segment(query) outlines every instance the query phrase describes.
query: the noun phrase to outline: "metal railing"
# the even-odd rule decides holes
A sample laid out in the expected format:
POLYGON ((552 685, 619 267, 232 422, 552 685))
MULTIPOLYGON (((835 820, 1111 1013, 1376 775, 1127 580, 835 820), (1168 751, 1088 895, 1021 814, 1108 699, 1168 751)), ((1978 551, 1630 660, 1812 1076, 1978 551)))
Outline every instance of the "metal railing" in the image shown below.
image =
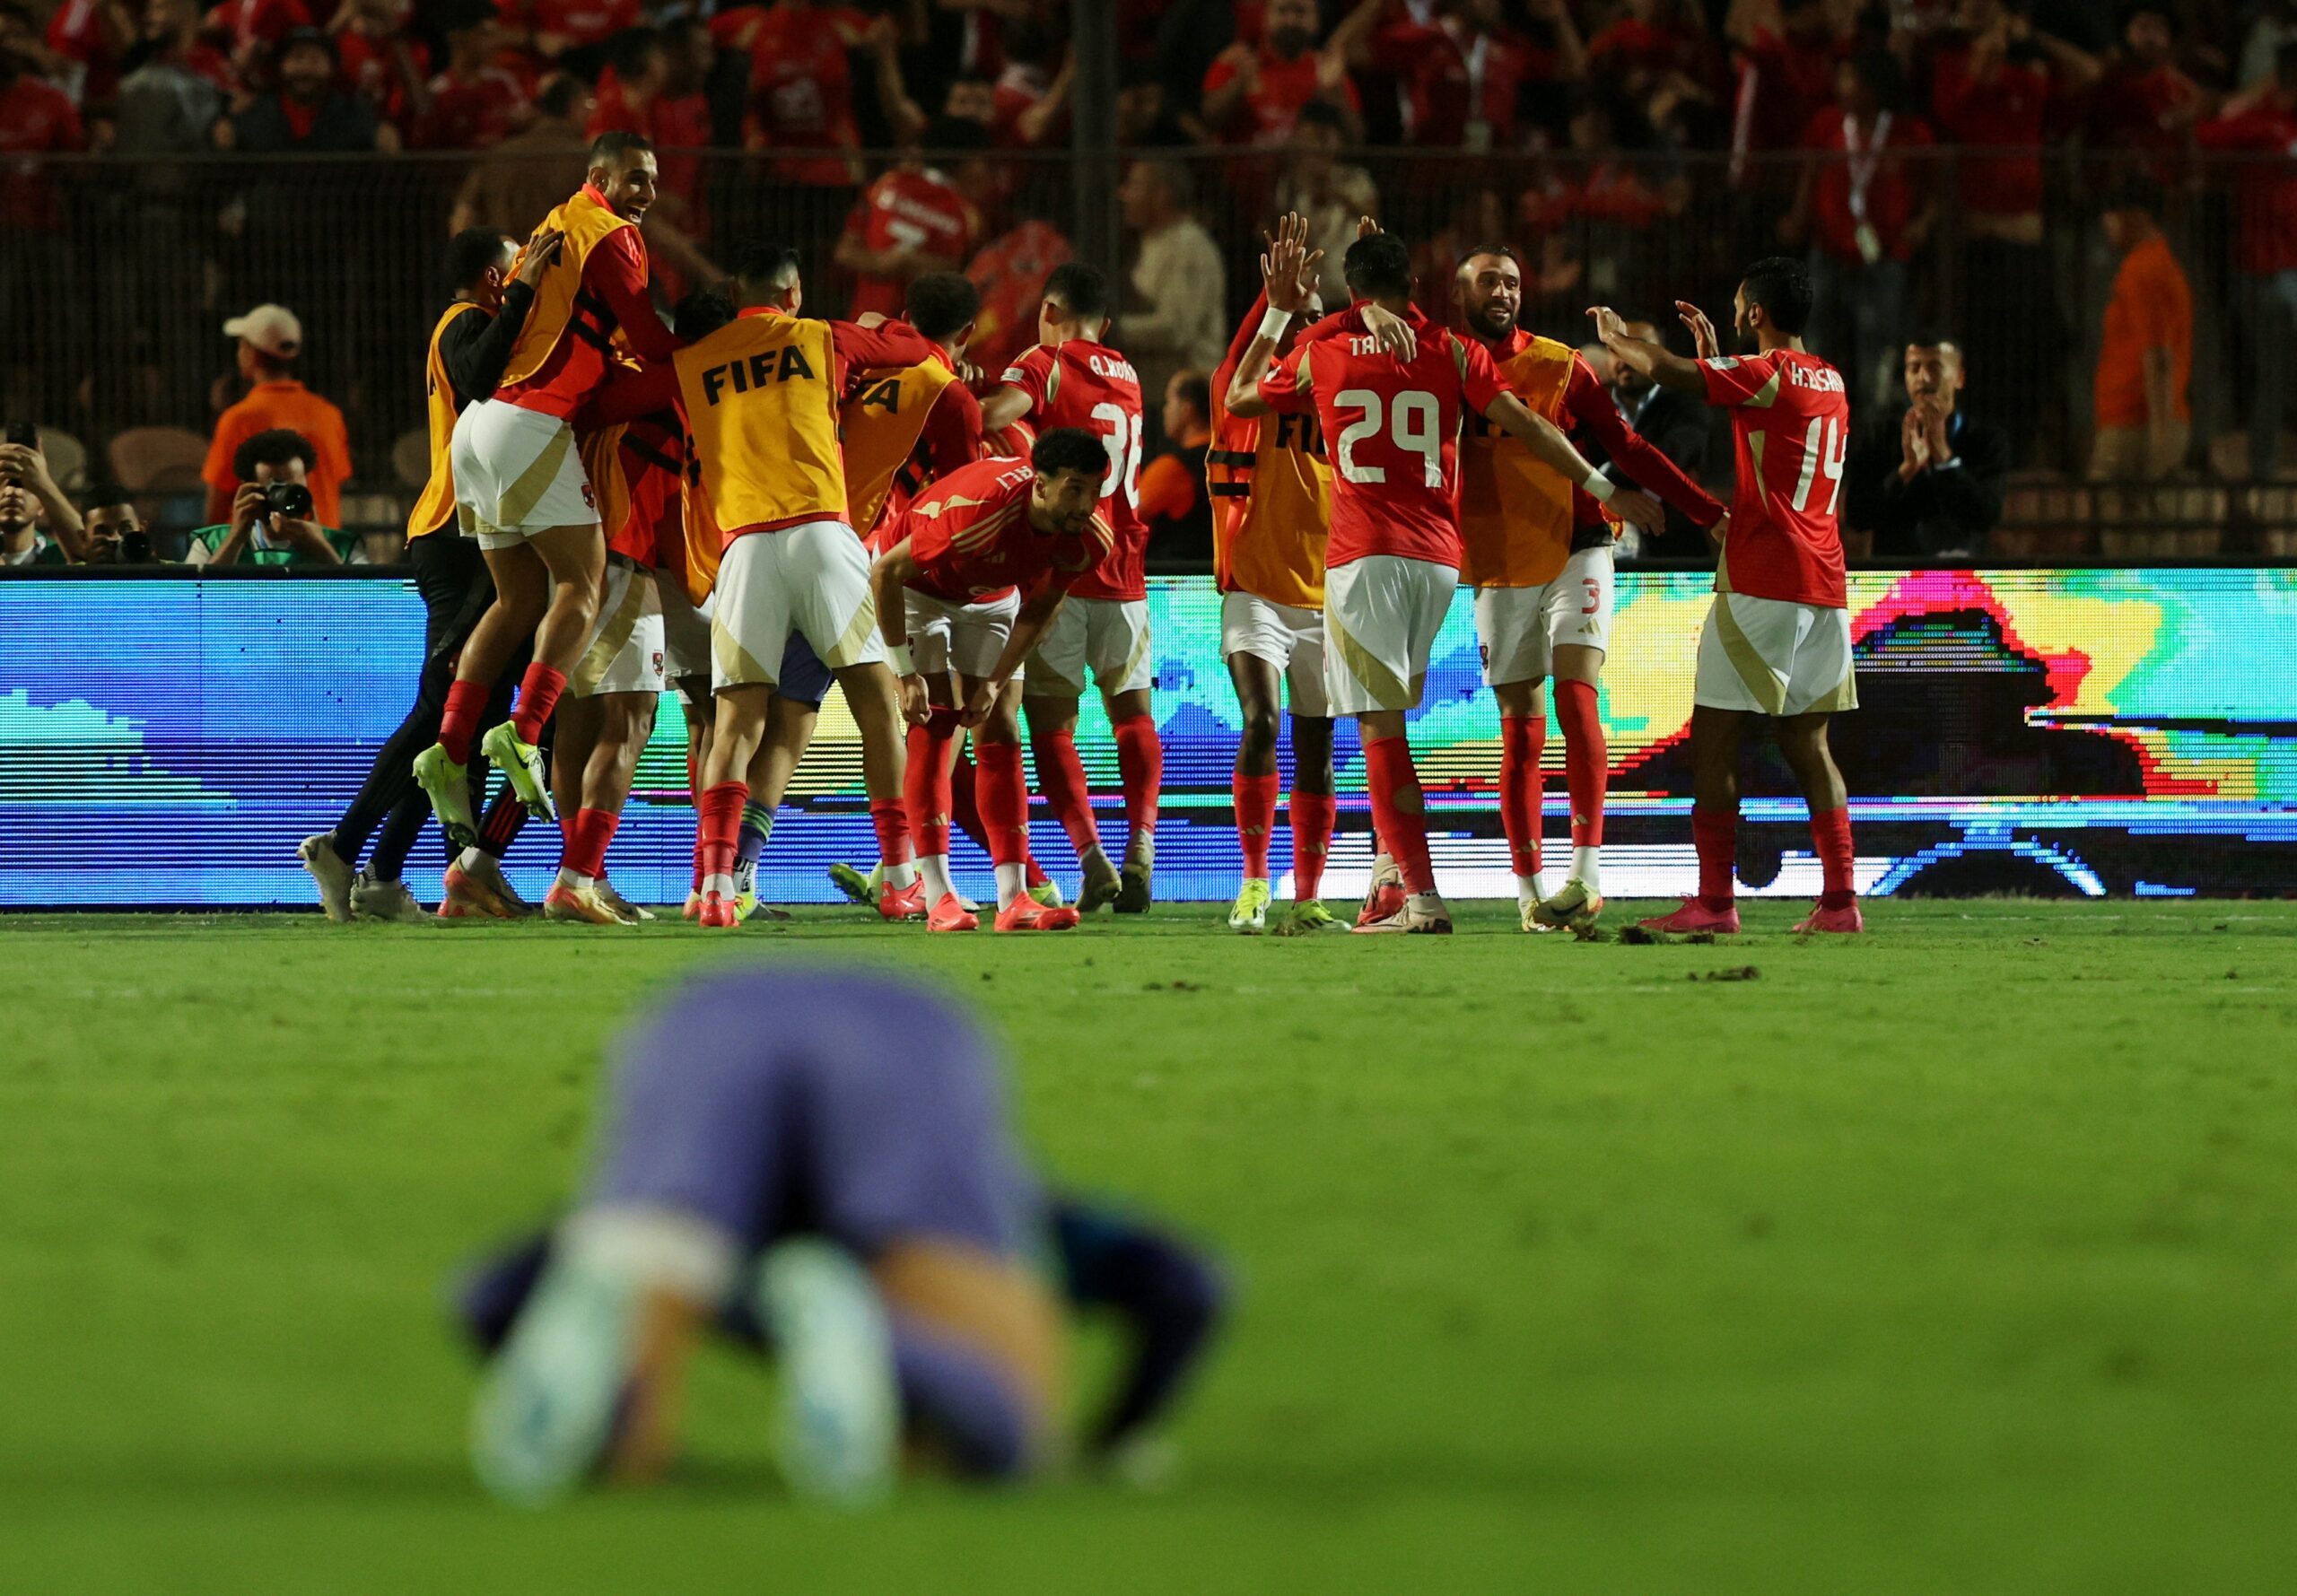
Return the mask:
MULTIPOLYGON (((1897 343, 1917 325, 1948 330, 1968 352, 1970 409, 2010 431, 2021 472, 2005 506, 2005 556, 2283 555, 2297 551, 2297 493, 2250 469, 2275 453, 2242 447, 2250 418, 2284 409, 2253 402, 2288 362, 2257 359, 2266 340, 2297 337, 2287 300, 2241 275, 2234 240, 2261 170, 2257 157, 2191 157, 2167 173, 2069 151, 1909 153, 1900 174, 1932 223, 1883 274, 1832 261, 1813 344, 1846 367, 1869 413, 1889 397, 1897 343), (2193 444, 2174 484, 2139 491, 2085 484, 2099 331, 2118 261, 2099 224, 2100 200, 2134 170, 2168 179, 2162 226, 2189 279, 2194 307, 2193 444), (1973 175, 2005 160, 2039 163, 2044 196, 2036 241, 2015 242, 1964 205, 1973 175)), ((0 355, 5 412, 79 437, 100 466, 103 441, 127 427, 167 424, 205 434, 233 380, 224 318, 264 300, 289 304, 306 327, 305 379, 346 410, 359 470, 345 519, 387 525, 412 488, 393 467, 393 447, 421 423, 422 342, 444 298, 442 248, 454 224, 485 222, 522 234, 581 179, 577 152, 536 154, 16 160, 0 249, 0 296, 10 328, 0 355)), ((1150 152, 1177 166, 1228 273, 1217 322, 1225 338, 1253 297, 1258 233, 1279 206, 1306 205, 1335 247, 1364 208, 1413 242, 1433 311, 1457 253, 1489 238, 1513 242, 1527 260, 1526 326, 1577 343, 1585 337, 1585 305, 1601 300, 1672 326, 1671 301, 1693 298, 1724 318, 1737 271, 1757 255, 1824 253, 1807 237, 1782 237, 1806 162, 1795 156, 1563 154, 1511 157, 1367 149, 1314 166, 1284 151, 1150 152)), ((793 153, 666 152, 665 185, 685 205, 698 259, 658 248, 658 277, 671 296, 754 236, 791 240, 805 257, 809 310, 834 314, 854 286, 833 258, 864 183, 891 164, 884 154, 852 157, 842 184, 804 182, 793 153)), ((970 174, 984 218, 975 257, 993 319, 982 353, 992 361, 1031 338, 1034 282, 1072 246, 1079 168, 1067 154, 1005 155, 970 174)), ((1141 305, 1156 285, 1126 282, 1130 257, 1116 263, 1124 302, 1141 305)), ((1178 361, 1142 361, 1152 382, 1178 361)))

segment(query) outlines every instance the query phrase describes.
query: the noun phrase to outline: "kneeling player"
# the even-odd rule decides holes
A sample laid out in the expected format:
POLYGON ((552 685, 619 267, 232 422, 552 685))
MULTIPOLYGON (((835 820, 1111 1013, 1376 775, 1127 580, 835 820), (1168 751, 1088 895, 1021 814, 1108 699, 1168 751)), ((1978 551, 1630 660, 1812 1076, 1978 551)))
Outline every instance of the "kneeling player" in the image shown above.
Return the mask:
POLYGON ((1009 1138, 987 1041, 964 1011, 917 987, 888 977, 817 972, 728 972, 688 982, 624 1043, 597 1166, 578 1209, 551 1234, 512 1249, 465 1290, 461 1316, 491 1358, 472 1429, 475 1467, 490 1490, 528 1505, 549 1502, 593 1476, 639 1481, 659 1474, 676 1453, 680 1392, 695 1341, 713 1324, 755 1345, 762 1317, 782 1374, 782 1464, 794 1489, 845 1502, 867 1501, 890 1486, 899 1457, 938 1458, 971 1478, 1014 1478, 1042 1471, 1066 1450, 1058 1428, 1068 1380, 1063 1306, 1113 1308, 1131 1330, 1131 1359, 1085 1446, 1092 1458, 1118 1461, 1167 1410, 1219 1317, 1220 1286, 1206 1262, 1154 1231, 1045 1199, 1025 1172, 1009 1138), (1058 1265, 1058 1282, 1039 1276, 1040 1259, 1058 1265))
POLYGON ((1066 929, 1078 924, 1077 910, 1044 907, 1027 893, 1026 793, 1022 773, 1018 720, 1022 667, 1078 579, 1092 571, 1111 551, 1114 534, 1096 512, 1110 463, 1101 440, 1080 429, 1054 429, 1037 440, 1030 462, 991 458, 963 468, 926 487, 899 523, 894 543, 874 565, 878 612, 901 684, 904 716, 913 726, 906 793, 934 930, 973 929, 978 922, 957 897, 948 867, 952 768, 963 724, 975 728, 978 801, 997 876, 999 931, 1066 929))

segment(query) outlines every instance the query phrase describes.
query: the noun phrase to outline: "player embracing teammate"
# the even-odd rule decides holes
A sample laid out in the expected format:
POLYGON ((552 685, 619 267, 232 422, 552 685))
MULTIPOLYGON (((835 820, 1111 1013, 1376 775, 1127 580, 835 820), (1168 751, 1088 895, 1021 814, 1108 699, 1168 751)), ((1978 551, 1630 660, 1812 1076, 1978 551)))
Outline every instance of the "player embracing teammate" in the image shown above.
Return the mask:
POLYGON ((1406 735, 1406 715, 1419 703, 1431 650, 1455 589, 1463 555, 1457 496, 1457 442, 1464 413, 1483 414, 1564 477, 1635 520, 1657 519, 1658 504, 1634 490, 1618 490, 1582 458, 1557 427, 1515 398, 1483 348, 1432 324, 1413 306, 1411 249, 1391 234, 1362 236, 1348 249, 1343 269, 1350 293, 1387 313, 1387 332, 1376 336, 1362 306, 1322 323, 1271 371, 1267 363, 1293 316, 1308 303, 1301 275, 1319 258, 1306 250, 1306 221, 1286 216, 1261 264, 1270 310, 1224 397, 1233 416, 1314 411, 1331 454, 1333 474, 1332 524, 1326 553, 1326 690, 1332 712, 1358 718, 1374 822, 1402 875, 1406 900, 1392 913, 1356 929, 1375 933, 1449 933, 1453 924, 1433 877, 1421 791, 1406 735))
POLYGON ((1649 929, 1734 933, 1741 928, 1734 897, 1739 746, 1749 716, 1771 716, 1780 748, 1808 802, 1813 846, 1822 868, 1822 896, 1798 932, 1859 932, 1865 928, 1855 897, 1854 854, 1845 786, 1827 745, 1830 715, 1856 707, 1844 558, 1837 518, 1850 419, 1843 376, 1802 345, 1812 298, 1808 274, 1797 261, 1772 257, 1748 268, 1734 296, 1734 328, 1756 346, 1752 356, 1723 356, 1712 323, 1693 305, 1678 302, 1699 358, 1689 361, 1628 334, 1624 321, 1607 306, 1591 310, 1598 335, 1615 357, 1660 383, 1696 394, 1733 414, 1736 474, 1735 495, 1717 566, 1715 598, 1699 641, 1691 737, 1694 768, 1693 836, 1699 866, 1699 892, 1672 914, 1643 922, 1649 929))

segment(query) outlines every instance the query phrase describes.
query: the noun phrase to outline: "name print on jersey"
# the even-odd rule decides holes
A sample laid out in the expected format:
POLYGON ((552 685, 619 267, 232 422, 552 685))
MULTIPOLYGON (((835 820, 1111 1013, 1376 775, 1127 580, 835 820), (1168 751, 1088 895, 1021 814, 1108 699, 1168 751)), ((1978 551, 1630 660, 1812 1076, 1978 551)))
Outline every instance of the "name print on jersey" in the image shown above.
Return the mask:
POLYGON ((735 395, 743 395, 773 383, 795 379, 812 379, 817 376, 800 348, 793 344, 779 351, 762 351, 744 360, 731 362, 706 369, 701 378, 706 405, 719 406, 729 383, 735 395))

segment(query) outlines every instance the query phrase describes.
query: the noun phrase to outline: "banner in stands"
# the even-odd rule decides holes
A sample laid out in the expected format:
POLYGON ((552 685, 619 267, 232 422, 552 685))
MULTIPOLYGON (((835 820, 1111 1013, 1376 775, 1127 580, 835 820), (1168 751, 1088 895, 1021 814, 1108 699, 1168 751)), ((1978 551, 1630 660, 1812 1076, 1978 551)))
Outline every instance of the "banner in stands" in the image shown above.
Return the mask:
MULTIPOLYGON (((2297 885, 2297 569, 2181 568, 1856 573, 1851 589, 1861 709, 1837 720, 1833 744, 1854 801, 1860 890, 1871 894, 2287 894, 2297 885)), ((12 574, 0 581, 0 907, 298 906, 314 901, 294 845, 331 824, 411 701, 424 615, 410 585, 398 579, 136 580, 12 574)), ((1697 572, 1624 572, 1601 701, 1612 754, 1604 886, 1612 898, 1670 896, 1693 889, 1687 737, 1696 646, 1710 582, 1697 572)), ((1165 785, 1156 886, 1162 900, 1225 901, 1239 875, 1228 795, 1238 714, 1218 647, 1219 597, 1205 577, 1151 581, 1165 785)), ((1411 736, 1428 791, 1438 880, 1454 898, 1513 896, 1494 793, 1500 741, 1463 590, 1443 632, 1411 736)), ((834 695, 773 833, 759 883, 769 902, 829 902, 831 861, 871 862, 854 727, 834 695)), ((692 836, 681 708, 666 695, 609 866, 623 892, 643 903, 681 903, 688 887, 692 836)), ((1792 780, 1767 741, 1747 754, 1739 872, 1751 894, 1813 896, 1820 876, 1792 780)), ((1351 726, 1337 742, 1342 815, 1325 893, 1336 901, 1360 894, 1369 863, 1362 761, 1351 726)), ((1113 855, 1125 837, 1114 746, 1099 707, 1089 704, 1077 737, 1113 855)), ((557 861, 556 829, 533 826, 511 851, 512 880, 538 900, 557 861)), ((1042 861, 1070 888, 1076 864, 1067 839, 1039 804, 1032 833, 1042 861)), ((1568 843, 1559 737, 1550 730, 1546 830, 1552 848, 1568 843)), ((435 899, 443 852, 434 829, 409 861, 418 897, 435 899)), ((960 837, 956 862, 961 887, 989 896, 987 859, 960 837)), ((1290 844, 1280 811, 1273 868, 1287 872, 1290 844)))

